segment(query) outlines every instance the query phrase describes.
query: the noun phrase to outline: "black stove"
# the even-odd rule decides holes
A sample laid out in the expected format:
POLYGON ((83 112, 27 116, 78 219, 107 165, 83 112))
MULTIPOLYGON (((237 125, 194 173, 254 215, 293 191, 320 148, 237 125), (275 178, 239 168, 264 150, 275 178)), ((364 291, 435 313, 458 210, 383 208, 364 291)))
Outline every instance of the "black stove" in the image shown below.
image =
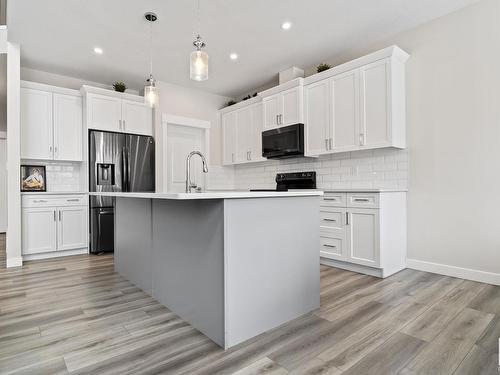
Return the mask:
POLYGON ((258 192, 275 191, 287 191, 293 189, 316 189, 316 171, 311 171, 309 172, 277 173, 275 180, 277 184, 276 189, 251 189, 250 191, 258 192))

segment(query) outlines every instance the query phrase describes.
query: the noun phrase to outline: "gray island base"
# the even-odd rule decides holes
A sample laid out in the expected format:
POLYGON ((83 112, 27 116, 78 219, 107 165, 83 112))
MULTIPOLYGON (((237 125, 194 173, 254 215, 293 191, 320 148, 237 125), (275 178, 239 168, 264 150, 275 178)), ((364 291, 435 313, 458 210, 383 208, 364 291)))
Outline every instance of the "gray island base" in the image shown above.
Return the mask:
POLYGON ((115 270, 157 300, 223 348, 229 348, 318 308, 320 304, 319 209, 320 191, 309 194, 278 193, 234 195, 228 194, 161 194, 91 193, 98 195, 112 195, 116 197, 115 223, 115 270))

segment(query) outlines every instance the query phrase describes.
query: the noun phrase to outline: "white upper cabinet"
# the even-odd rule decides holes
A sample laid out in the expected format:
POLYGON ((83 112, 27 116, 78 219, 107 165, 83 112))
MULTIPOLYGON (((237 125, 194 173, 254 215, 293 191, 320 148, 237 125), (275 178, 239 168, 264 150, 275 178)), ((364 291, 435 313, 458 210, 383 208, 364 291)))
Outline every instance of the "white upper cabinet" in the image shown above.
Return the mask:
POLYGON ((268 129, 273 128, 279 126, 280 102, 280 95, 274 95, 263 99, 264 126, 264 129, 268 129))
POLYGON ((23 82, 21 89, 21 159, 28 159, 80 161, 84 158, 82 152, 82 99, 78 91, 59 88, 45 85, 23 82))
POLYGON ((82 91, 84 92, 86 100, 86 121, 88 130, 89 129, 153 136, 153 111, 148 105, 144 103, 144 98, 142 97, 125 93, 117 93, 113 91, 96 88, 87 86, 83 86, 82 91))
POLYGON ((303 95, 302 78, 299 78, 268 90, 261 93, 263 101, 264 130, 301 123, 303 123, 303 95))
POLYGON ((121 118, 122 120, 121 107, 121 99, 115 97, 97 94, 89 93, 86 98, 87 102, 87 127, 90 129, 105 130, 118 132, 122 131, 122 125, 121 118))
POLYGON ((127 100, 123 99, 122 102, 121 112, 122 110, 122 127, 124 132, 129 133, 143 135, 153 135, 152 124, 153 124, 152 117, 152 110, 150 106, 145 103, 127 100))
POLYGON ((305 129, 306 133, 306 153, 313 155, 320 154, 328 151, 331 134, 331 123, 330 118, 331 114, 330 95, 330 80, 324 80, 312 84, 305 87, 304 91, 305 103, 305 120, 307 125, 305 129))
POLYGON ((258 103, 251 106, 252 118, 249 140, 249 161, 259 161, 268 160, 262 156, 262 142, 263 120, 263 103, 258 103))
POLYGON ((305 81, 304 95, 306 118, 306 156, 316 156, 321 154, 387 147, 406 148, 405 81, 405 63, 409 55, 397 47, 393 46, 339 66, 322 73, 309 77, 305 81), (326 90, 328 84, 330 88, 328 94, 324 94, 323 100, 318 92, 326 90), (329 110, 325 109, 325 102, 329 110))
POLYGON ((359 112, 358 108, 359 98, 359 72, 355 70, 333 77, 331 80, 332 95, 333 99, 331 108, 333 113, 333 130, 332 139, 333 147, 329 148, 340 152, 351 150, 359 145, 359 112))
POLYGON ((245 163, 266 160, 262 155, 262 145, 263 113, 263 103, 258 102, 259 97, 246 103, 242 103, 232 111, 224 111, 221 116, 222 117, 223 139, 223 163, 227 165, 245 163))
POLYGON ((80 96, 75 96, 53 93, 54 149, 54 159, 58 160, 77 161, 82 161, 82 100, 80 96))
POLYGON ((236 152, 237 152, 236 145, 236 136, 237 116, 237 112, 230 112, 222 115, 223 146, 223 164, 231 164, 235 162, 236 152))
POLYGON ((281 111, 280 126, 286 126, 304 122, 303 121, 302 109, 303 97, 303 90, 302 86, 300 86, 284 91, 281 95, 281 111))
POLYGON ((361 83, 361 120, 360 141, 361 145, 369 148, 386 146, 391 143, 391 130, 390 99, 391 95, 390 88, 390 61, 387 59, 364 66, 360 69, 361 83))
POLYGON ((52 93, 45 91, 21 87, 20 101, 21 141, 21 159, 53 159, 53 121, 52 98, 52 93))

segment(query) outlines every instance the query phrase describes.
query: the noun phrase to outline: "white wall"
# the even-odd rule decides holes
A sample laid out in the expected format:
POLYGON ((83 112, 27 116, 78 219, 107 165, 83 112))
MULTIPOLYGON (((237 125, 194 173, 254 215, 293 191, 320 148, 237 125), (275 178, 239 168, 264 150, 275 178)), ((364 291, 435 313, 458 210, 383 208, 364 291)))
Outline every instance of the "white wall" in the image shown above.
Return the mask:
MULTIPOLYGON (((161 183, 163 179, 161 162, 162 156, 161 133, 161 114, 164 113, 209 121, 211 122, 210 135, 210 157, 209 164, 213 166, 221 164, 221 132, 220 117, 217 111, 227 103, 231 98, 208 93, 202 91, 163 82, 158 82, 160 100, 159 107, 156 111, 155 120, 156 157, 157 163, 157 190, 160 191, 164 188, 161 183)), ((219 168, 213 167, 210 174, 214 174, 219 168)))
MULTIPOLYGON (((411 54, 407 67, 407 119, 409 151, 408 236, 408 258, 413 259, 408 263, 413 267, 500 283, 500 221, 498 217, 500 206, 500 3, 496 0, 482 0, 476 4, 379 43, 330 61, 336 63, 347 61, 391 44, 396 44, 411 54)), ((315 67, 307 69, 310 74, 315 67)))
POLYGON ((6 232, 7 228, 7 172, 6 168, 7 164, 7 148, 6 133, 0 131, 0 233, 6 232))

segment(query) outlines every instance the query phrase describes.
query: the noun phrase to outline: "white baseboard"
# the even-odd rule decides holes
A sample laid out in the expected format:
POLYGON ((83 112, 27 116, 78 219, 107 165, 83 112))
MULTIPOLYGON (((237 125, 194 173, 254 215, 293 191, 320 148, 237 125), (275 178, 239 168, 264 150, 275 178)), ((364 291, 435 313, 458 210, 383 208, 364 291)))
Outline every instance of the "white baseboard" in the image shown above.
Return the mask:
POLYGON ((374 268, 356 264, 339 261, 325 258, 321 256, 320 263, 327 266, 339 268, 350 271, 364 274, 381 278, 383 278, 383 273, 381 269, 374 268))
POLYGON ((477 270, 453 266, 412 259, 407 259, 407 267, 412 269, 455 277, 475 281, 496 285, 500 285, 500 273, 495 273, 477 270))
POLYGON ((6 263, 6 267, 8 268, 15 267, 21 267, 23 263, 23 258, 21 257, 7 257, 6 263))
POLYGON ((88 249, 86 248, 82 248, 82 249, 59 251, 43 253, 35 254, 23 255, 22 260, 26 261, 35 260, 40 260, 45 259, 56 258, 66 256, 79 255, 88 254, 88 249))

